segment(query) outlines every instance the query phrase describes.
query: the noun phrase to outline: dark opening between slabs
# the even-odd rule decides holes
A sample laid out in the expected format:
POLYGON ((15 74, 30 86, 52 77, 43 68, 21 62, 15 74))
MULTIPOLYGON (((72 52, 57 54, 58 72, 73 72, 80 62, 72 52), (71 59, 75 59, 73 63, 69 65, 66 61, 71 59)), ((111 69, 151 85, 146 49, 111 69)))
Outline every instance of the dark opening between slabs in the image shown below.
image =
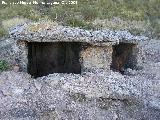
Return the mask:
POLYGON ((80 56, 81 47, 81 43, 77 42, 53 42, 55 43, 48 42, 44 43, 36 42, 32 42, 28 43, 28 73, 35 77, 39 77, 54 73, 71 73, 80 74, 81 72, 81 65, 79 60, 80 56))
POLYGON ((137 63, 136 57, 136 53, 134 49, 136 46, 136 44, 126 43, 121 43, 117 45, 113 45, 113 49, 112 60, 111 69, 115 71, 117 71, 123 73, 125 69, 129 68, 134 69, 137 63))

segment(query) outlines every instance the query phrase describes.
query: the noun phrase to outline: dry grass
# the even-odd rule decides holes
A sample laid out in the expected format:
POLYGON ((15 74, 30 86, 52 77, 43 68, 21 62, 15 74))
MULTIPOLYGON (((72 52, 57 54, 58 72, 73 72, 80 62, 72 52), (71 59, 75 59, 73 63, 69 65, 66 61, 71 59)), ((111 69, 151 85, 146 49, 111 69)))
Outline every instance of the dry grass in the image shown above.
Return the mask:
POLYGON ((4 37, 4 36, 8 35, 8 31, 7 31, 2 27, 0 25, 0 37, 4 37))
POLYGON ((33 23, 30 24, 27 29, 31 32, 39 32, 45 29, 49 29, 51 26, 55 26, 59 25, 55 22, 53 22, 49 20, 44 20, 46 21, 41 21, 33 23))
MULTIPOLYGON (((138 21, 140 23, 139 21, 142 21, 150 24, 150 29, 151 32, 156 33, 153 35, 158 35, 159 31, 159 26, 160 26, 156 19, 159 21, 160 11, 160 6, 159 8, 160 0, 87 0, 89 1, 83 0, 78 0, 78 5, 63 5, 53 6, 37 5, 39 6, 29 5, 22 6, 16 5, 12 6, 14 5, 3 7, 5 6, 0 6, 0 20, 2 21, 10 19, 18 16, 29 19, 29 20, 38 21, 43 18, 48 18, 52 21, 55 21, 61 24, 77 27, 88 28, 86 29, 91 29, 93 28, 92 23, 93 22, 97 19, 104 20, 110 20, 106 22, 108 23, 113 17, 117 17, 123 19, 124 21, 138 21), (78 20, 77 18, 78 15, 78 20)), ((111 22, 111 26, 115 28, 113 29, 124 27, 124 29, 129 28, 127 24, 127 28, 124 22, 123 24, 116 23, 114 23, 118 25, 113 25, 111 22)), ((132 22, 129 22, 130 26, 130 27, 134 27, 133 30, 139 31, 139 32, 143 31, 141 28, 137 27, 135 29, 134 25, 132 25, 132 22)), ((145 26, 145 30, 149 30, 145 25, 143 23, 139 26, 145 26)), ((12 2, 18 0, 9 0, 12 2)), ((36 0, 39 1, 45 1, 43 0, 36 0)), ((13 24, 11 23, 7 23, 11 25, 13 24)), ((2 31, 0 34, 3 35, 2 31)), ((110 26, 108 25, 106 24, 106 26, 110 26)), ((5 28, 7 27, 8 25, 5 28)))
POLYGON ((14 18, 2 21, 2 25, 5 30, 8 30, 13 27, 19 24, 25 23, 27 20, 28 19, 16 17, 14 18))

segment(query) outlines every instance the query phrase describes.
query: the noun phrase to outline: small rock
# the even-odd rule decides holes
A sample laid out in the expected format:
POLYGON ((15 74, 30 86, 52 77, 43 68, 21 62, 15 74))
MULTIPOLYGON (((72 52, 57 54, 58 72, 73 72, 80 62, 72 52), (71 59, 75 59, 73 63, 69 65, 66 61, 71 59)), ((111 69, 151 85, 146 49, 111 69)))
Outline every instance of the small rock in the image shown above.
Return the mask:
POLYGON ((20 70, 20 69, 19 65, 14 65, 13 68, 14 73, 15 72, 19 72, 20 70))
POLYGON ((42 86, 43 85, 39 82, 35 80, 34 81, 34 82, 36 89, 40 90, 42 86))

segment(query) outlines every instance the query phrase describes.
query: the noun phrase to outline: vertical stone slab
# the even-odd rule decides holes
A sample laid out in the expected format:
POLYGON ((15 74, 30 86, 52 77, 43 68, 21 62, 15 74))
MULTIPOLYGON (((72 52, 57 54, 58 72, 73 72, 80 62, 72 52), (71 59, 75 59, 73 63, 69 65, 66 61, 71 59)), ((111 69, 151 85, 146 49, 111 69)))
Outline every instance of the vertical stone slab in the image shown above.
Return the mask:
POLYGON ((131 57, 133 68, 134 70, 137 66, 139 61, 138 51, 139 53, 138 44, 134 44, 132 48, 132 57, 131 57))
POLYGON ((90 46, 87 48, 81 51, 80 55, 82 62, 81 60, 82 64, 81 62, 82 66, 82 73, 83 71, 83 70, 95 68, 110 69, 110 66, 112 62, 112 54, 113 50, 112 49, 112 45, 106 46, 92 46, 94 45, 90 46))
POLYGON ((15 59, 17 60, 14 60, 18 63, 16 64, 19 64, 20 68, 23 72, 27 72, 28 57, 28 49, 27 42, 23 41, 19 42, 17 42, 17 49, 16 58, 15 59))
POLYGON ((138 44, 134 47, 133 52, 134 53, 135 53, 136 62, 136 66, 138 69, 142 69, 142 68, 144 61, 145 58, 144 51, 141 49, 139 44, 138 44))

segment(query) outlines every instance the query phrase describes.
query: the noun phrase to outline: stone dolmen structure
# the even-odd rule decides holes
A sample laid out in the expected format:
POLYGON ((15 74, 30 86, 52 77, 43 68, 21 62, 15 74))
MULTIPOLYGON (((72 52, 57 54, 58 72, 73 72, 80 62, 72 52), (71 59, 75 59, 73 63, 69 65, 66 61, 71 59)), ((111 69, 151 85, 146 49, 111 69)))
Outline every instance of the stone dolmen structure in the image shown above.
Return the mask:
POLYGON ((38 77, 54 73, 73 73, 80 74, 84 72, 82 71, 90 70, 95 68, 99 69, 114 70, 121 72, 125 69, 128 68, 134 69, 137 65, 138 61, 138 42, 142 40, 146 40, 148 38, 141 36, 133 36, 130 32, 126 31, 121 31, 99 30, 95 31, 91 30, 86 30, 78 28, 74 28, 57 25, 51 25, 53 24, 48 25, 47 23, 25 23, 25 24, 17 26, 10 32, 11 36, 14 38, 17 48, 17 57, 15 58, 21 69, 29 73, 34 77, 38 77))

